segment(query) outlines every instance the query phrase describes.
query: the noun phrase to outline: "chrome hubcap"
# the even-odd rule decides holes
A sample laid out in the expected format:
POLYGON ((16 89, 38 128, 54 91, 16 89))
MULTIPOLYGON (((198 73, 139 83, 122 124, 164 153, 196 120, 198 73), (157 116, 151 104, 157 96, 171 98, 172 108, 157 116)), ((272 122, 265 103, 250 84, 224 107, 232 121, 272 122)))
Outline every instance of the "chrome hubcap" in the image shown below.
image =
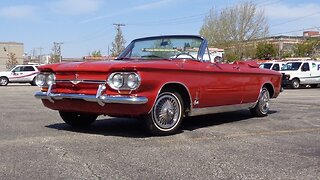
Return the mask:
POLYGON ((164 129, 169 130, 172 128, 174 128, 180 118, 181 114, 181 110, 180 103, 177 98, 172 94, 165 94, 167 95, 162 95, 157 101, 155 105, 155 107, 153 111, 153 116, 155 124, 161 129, 164 129))
POLYGON ((269 92, 265 89, 263 89, 261 93, 260 101, 259 103, 259 107, 261 111, 263 114, 267 114, 269 110, 269 103, 270 97, 269 92))

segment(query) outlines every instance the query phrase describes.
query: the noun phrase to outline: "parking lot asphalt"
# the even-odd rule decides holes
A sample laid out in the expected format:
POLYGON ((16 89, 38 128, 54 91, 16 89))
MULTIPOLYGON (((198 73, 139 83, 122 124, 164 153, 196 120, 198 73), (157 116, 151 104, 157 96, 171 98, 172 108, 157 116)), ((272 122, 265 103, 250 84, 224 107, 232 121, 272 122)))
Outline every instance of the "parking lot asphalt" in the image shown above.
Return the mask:
POLYGON ((139 120, 123 118, 113 118, 102 115, 89 129, 74 129, 63 123, 57 112, 45 108, 33 95, 39 88, 26 85, 10 84, 5 87, 0 87, 0 179, 305 179, 319 179, 320 175, 320 88, 295 90, 287 89, 276 99, 272 99, 270 106, 271 111, 267 117, 259 118, 252 117, 248 110, 189 118, 184 121, 178 134, 170 136, 158 137, 151 137, 145 134, 139 120))

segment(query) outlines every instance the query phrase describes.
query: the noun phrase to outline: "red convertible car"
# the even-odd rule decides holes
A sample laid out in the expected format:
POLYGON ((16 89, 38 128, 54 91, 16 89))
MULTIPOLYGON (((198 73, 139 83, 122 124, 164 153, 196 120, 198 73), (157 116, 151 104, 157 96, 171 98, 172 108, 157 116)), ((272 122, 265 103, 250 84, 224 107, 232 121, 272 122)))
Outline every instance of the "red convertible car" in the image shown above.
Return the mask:
POLYGON ((39 67, 40 73, 36 79, 36 83, 42 90, 35 93, 35 97, 41 99, 44 105, 51 109, 59 111, 61 118, 68 124, 72 126, 87 126, 94 122, 98 115, 106 115, 116 117, 131 117, 143 119, 147 130, 155 135, 167 135, 176 132, 184 117, 232 111, 243 109, 248 109, 256 116, 267 116, 269 109, 269 98, 275 98, 279 95, 281 86, 281 73, 260 68, 256 63, 239 61, 231 64, 226 64, 219 62, 213 62, 210 58, 206 39, 198 36, 186 35, 176 36, 161 36, 142 38, 134 40, 127 47, 115 60, 109 61, 83 62, 75 62, 45 65, 39 67))

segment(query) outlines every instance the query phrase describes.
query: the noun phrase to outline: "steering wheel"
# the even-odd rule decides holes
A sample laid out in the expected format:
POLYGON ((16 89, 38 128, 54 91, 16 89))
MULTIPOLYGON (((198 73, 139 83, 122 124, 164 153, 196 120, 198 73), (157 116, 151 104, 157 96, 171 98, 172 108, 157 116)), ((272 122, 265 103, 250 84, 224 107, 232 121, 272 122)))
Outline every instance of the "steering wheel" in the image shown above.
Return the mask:
POLYGON ((190 52, 181 52, 177 54, 176 53, 175 58, 178 58, 178 56, 185 55, 189 56, 190 58, 191 56, 191 59, 195 60, 195 58, 191 55, 188 53, 190 52))

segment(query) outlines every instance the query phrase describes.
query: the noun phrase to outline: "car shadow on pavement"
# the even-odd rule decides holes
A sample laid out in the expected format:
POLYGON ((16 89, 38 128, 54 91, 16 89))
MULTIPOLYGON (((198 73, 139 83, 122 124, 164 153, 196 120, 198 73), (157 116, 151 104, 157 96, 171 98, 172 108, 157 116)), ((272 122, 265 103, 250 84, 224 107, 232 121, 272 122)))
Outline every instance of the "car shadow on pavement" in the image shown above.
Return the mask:
POLYGON ((46 126, 46 127, 59 130, 75 132, 93 134, 98 134, 106 136, 117 136, 124 137, 141 138, 148 137, 148 134, 144 131, 143 126, 143 125, 140 120, 131 118, 111 118, 109 117, 105 119, 101 118, 97 120, 91 125, 87 127, 82 128, 72 127, 65 123, 59 123, 53 124, 46 126))
MULTIPOLYGON (((65 131, 93 134, 108 136, 130 137, 133 138, 146 138, 151 136, 146 132, 143 126, 143 119, 123 118, 109 118, 101 119, 101 118, 94 122, 91 126, 84 128, 78 128, 72 127, 65 123, 57 123, 45 126, 48 128, 65 131)), ((240 122, 245 120, 249 120, 254 118, 248 110, 244 110, 242 111, 238 111, 226 113, 221 113, 209 115, 193 117, 185 118, 176 134, 183 133, 183 131, 191 131, 202 128, 207 127, 236 122, 240 122)), ((277 113, 275 111, 270 111, 269 114, 277 113)))
MULTIPOLYGON (((250 112, 251 111, 245 110, 239 110, 241 111, 237 111, 225 113, 220 113, 208 115, 200 116, 193 117, 185 119, 180 129, 190 131, 206 127, 212 126, 216 126, 218 125, 231 123, 244 121, 245 120, 253 120, 254 118, 250 112)), ((278 111, 269 111, 269 114, 273 114, 277 112, 278 111)))

